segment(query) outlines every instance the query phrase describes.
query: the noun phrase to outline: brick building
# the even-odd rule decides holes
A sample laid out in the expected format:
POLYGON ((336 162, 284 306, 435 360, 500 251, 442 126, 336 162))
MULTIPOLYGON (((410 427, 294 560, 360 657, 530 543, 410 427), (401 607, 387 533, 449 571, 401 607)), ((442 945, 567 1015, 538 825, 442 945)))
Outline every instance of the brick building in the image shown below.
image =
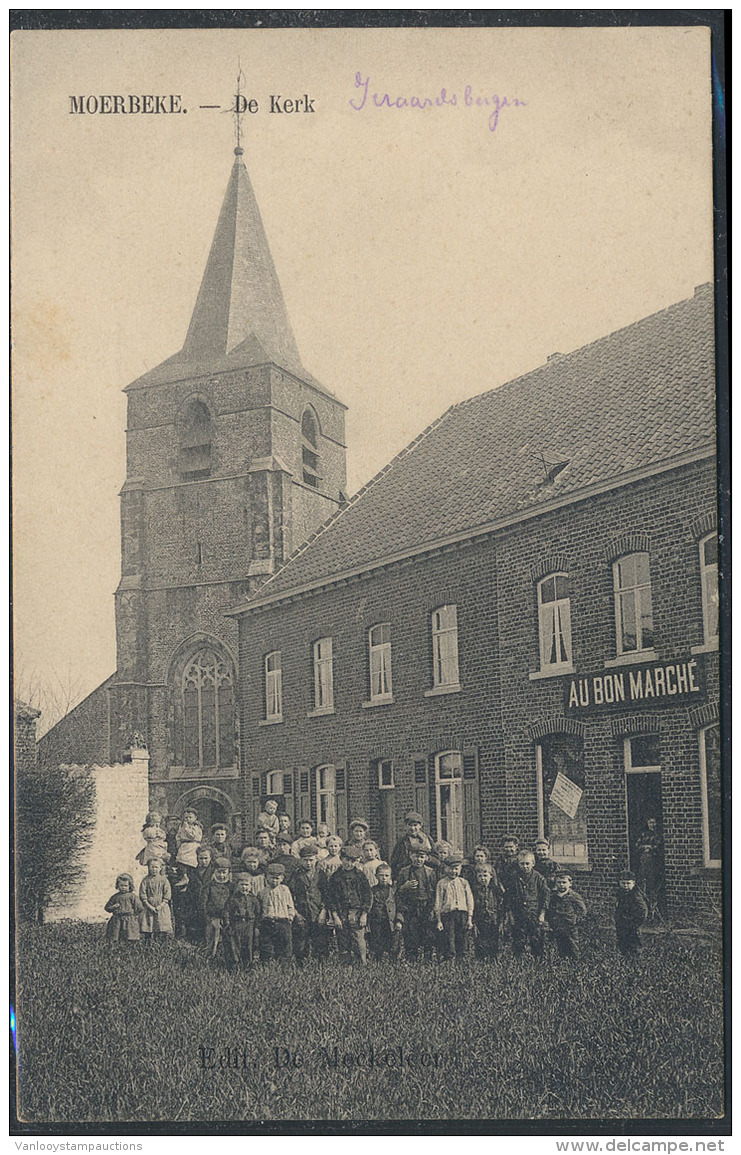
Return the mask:
POLYGON ((121 492, 121 580, 116 593, 117 672, 42 738, 45 756, 59 762, 113 764, 130 757, 131 748, 148 748, 151 805, 175 814, 194 803, 204 823, 225 819, 239 825, 239 762, 237 626, 223 611, 256 589, 345 498, 344 405, 307 372, 300 360, 249 176, 238 148, 189 328, 181 351, 127 386, 127 476, 121 492))
POLYGON ((714 320, 712 287, 706 284, 690 298, 446 412, 305 543, 258 591, 229 611, 239 624, 244 814, 252 821, 269 795, 296 819, 307 815, 345 832, 349 818, 363 815, 387 854, 410 806, 422 812, 431 832, 469 851, 480 840, 494 847, 509 829, 528 841, 547 833, 556 857, 579 873, 578 889, 602 895, 635 854, 636 838, 650 816, 663 834, 668 908, 676 912, 718 886, 720 878, 720 773, 714 320))

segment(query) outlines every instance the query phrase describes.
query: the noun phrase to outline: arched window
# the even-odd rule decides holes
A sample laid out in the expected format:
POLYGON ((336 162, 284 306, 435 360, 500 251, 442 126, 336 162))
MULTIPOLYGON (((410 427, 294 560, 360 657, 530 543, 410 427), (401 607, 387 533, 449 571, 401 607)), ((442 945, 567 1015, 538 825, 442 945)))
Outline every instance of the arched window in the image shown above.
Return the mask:
POLYGON ((196 652, 186 665, 182 676, 181 687, 183 712, 184 766, 191 768, 231 767, 235 761, 235 716, 233 680, 229 666, 211 649, 203 648, 196 652))
POLYGON ((718 567, 718 534, 714 532, 701 540, 699 544, 702 599, 704 641, 706 645, 717 644, 718 634, 719 600, 718 567))
POLYGON ((542 671, 554 670, 570 665, 572 653, 571 640, 571 622, 568 574, 560 572, 546 576, 538 584, 538 601, 540 665, 542 671))
POLYGON ((319 444, 318 423, 312 411, 307 408, 302 417, 301 427, 302 441, 302 459, 303 483, 317 489, 321 478, 319 471, 319 454, 318 450, 319 444))
POLYGON ((638 552, 621 556, 613 564, 617 654, 636 653, 653 647, 654 635, 649 557, 648 552, 638 552))
POLYGON ((202 401, 194 400, 187 408, 181 417, 179 425, 179 470, 183 480, 195 480, 211 476, 212 466, 211 455, 212 427, 211 416, 207 406, 202 401))

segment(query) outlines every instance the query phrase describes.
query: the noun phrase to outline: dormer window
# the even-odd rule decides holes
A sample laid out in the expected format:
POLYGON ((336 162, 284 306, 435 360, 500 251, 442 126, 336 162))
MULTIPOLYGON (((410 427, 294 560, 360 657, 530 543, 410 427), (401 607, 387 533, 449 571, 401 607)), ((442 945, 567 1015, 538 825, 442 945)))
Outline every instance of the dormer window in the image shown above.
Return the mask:
POLYGON ((179 436, 179 471, 183 480, 197 480, 210 477, 212 469, 211 451, 212 433, 211 415, 206 405, 201 401, 193 401, 187 408, 180 421, 179 436))
POLYGON ((321 478, 319 471, 318 436, 318 423, 315 416, 311 410, 307 409, 303 415, 301 424, 302 442, 302 474, 304 484, 318 489, 321 478))

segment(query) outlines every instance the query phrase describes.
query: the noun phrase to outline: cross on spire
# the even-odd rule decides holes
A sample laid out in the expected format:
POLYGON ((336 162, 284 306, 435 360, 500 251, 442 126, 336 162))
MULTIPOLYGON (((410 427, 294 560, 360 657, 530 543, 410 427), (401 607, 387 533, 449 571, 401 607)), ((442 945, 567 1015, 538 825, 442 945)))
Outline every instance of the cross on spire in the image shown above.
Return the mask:
POLYGON ((241 146, 241 118, 245 110, 241 88, 242 81, 244 80, 244 75, 241 69, 241 61, 238 60, 237 90, 235 98, 235 105, 233 110, 235 118, 235 124, 236 146, 234 151, 236 156, 243 156, 243 150, 241 146))

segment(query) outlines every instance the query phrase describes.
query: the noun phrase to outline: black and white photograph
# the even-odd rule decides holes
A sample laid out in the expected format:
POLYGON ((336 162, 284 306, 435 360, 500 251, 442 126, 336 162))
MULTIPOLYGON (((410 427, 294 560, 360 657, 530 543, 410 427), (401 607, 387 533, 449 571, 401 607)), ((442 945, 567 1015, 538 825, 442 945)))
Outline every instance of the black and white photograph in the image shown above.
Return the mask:
POLYGON ((246 27, 139 27, 48 27, 19 24, 11 35, 14 799, 13 803, 15 1132, 228 1127, 237 1133, 410 1126, 423 1133, 535 1134, 728 1134, 724 949, 727 900, 726 522, 727 308, 719 215, 725 202, 722 12, 650 13, 617 23, 573 10, 567 25, 353 26, 262 26, 244 10, 246 27))

